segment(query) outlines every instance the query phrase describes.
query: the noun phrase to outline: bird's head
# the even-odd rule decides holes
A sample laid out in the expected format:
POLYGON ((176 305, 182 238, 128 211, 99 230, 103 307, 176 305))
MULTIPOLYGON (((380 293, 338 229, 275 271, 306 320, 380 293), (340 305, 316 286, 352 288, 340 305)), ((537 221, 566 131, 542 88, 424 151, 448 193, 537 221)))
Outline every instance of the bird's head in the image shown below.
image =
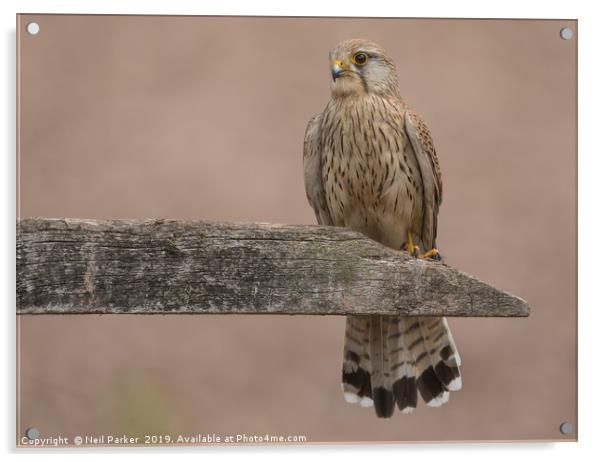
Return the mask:
POLYGON ((398 85, 396 69, 392 59, 388 57, 383 48, 371 41, 362 39, 353 39, 340 42, 329 54, 332 78, 331 89, 333 97, 339 97, 368 94, 394 95, 398 94, 398 85))

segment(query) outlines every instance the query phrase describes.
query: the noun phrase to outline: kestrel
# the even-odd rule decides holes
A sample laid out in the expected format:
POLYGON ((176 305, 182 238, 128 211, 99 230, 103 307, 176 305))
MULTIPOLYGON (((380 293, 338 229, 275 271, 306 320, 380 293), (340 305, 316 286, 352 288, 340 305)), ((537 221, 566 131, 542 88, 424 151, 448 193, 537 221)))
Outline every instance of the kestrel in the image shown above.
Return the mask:
MULTIPOLYGON (((421 117, 409 108, 401 97, 394 62, 380 46, 368 40, 354 39, 339 43, 330 54, 331 76, 331 98, 323 112, 314 116, 308 123, 304 144, 304 173, 307 196, 320 224, 346 227, 358 231, 392 249, 408 251, 417 257, 438 258, 436 247, 437 217, 442 197, 441 173, 430 133, 421 117)), ((461 389, 460 358, 445 317, 407 317, 374 315, 354 316, 346 318, 342 382, 344 397, 349 402, 374 407, 378 417, 391 417, 396 405, 404 414, 416 409, 418 391, 428 406, 439 406, 449 400, 449 392, 461 389)))

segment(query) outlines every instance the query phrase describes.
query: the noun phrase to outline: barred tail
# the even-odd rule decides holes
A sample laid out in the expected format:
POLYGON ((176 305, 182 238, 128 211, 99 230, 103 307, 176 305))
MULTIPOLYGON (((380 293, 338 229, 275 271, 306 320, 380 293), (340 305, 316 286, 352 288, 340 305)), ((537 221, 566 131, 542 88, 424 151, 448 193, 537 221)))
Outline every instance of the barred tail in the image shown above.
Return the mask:
POLYGON ((392 325, 393 327, 389 335, 391 362, 391 368, 393 383, 393 390, 398 408, 404 413, 410 413, 417 407, 417 394, 416 367, 414 359, 406 342, 407 335, 413 325, 408 319, 400 317, 393 320, 392 325))
POLYGON ((390 358, 388 346, 389 328, 392 324, 390 316, 375 315, 370 317, 370 362, 372 367, 371 374, 371 379, 372 397, 374 404, 375 411, 378 417, 386 418, 391 417, 394 411, 395 401, 392 388, 391 375, 390 358))
POLYGON ((460 362, 458 354, 445 318, 423 318, 414 317, 405 319, 410 325, 404 341, 415 363, 417 388, 422 398, 428 406, 437 407, 449 401, 449 391, 461 389, 461 383, 459 367, 460 362), (455 363, 452 358, 457 359, 455 363))
POLYGON ((461 361, 454 341, 445 318, 437 317, 404 317, 372 315, 370 316, 348 316, 346 327, 343 370, 343 390, 347 401, 369 406, 373 404, 378 417, 390 417, 393 413, 395 404, 404 413, 412 412, 417 407, 417 398, 418 392, 427 405, 437 407, 448 401, 450 391, 457 391, 463 386, 459 368, 461 361))
POLYGON ((346 324, 344 346, 344 355, 342 377, 342 382, 344 397, 347 402, 352 403, 358 403, 365 407, 373 406, 370 375, 369 346, 369 333, 370 325, 368 316, 348 316, 346 319, 346 324))

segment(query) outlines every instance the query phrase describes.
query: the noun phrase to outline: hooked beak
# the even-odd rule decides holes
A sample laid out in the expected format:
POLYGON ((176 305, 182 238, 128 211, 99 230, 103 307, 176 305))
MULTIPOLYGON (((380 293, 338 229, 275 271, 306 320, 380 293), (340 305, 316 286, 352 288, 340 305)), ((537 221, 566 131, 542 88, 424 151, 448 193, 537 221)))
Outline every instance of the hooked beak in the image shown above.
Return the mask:
POLYGON ((344 62, 340 60, 334 60, 331 64, 331 73, 333 81, 334 82, 338 78, 342 76, 346 71, 348 69, 344 62))

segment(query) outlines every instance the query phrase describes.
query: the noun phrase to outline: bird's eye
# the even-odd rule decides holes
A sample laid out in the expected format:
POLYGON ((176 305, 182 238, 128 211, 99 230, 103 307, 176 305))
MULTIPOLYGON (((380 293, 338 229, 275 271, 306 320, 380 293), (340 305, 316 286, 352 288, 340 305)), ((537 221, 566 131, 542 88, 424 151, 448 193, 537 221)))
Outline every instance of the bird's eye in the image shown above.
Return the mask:
POLYGON ((352 58, 353 63, 356 65, 362 66, 366 64, 368 60, 368 58, 367 54, 363 52, 360 52, 355 54, 352 58))

